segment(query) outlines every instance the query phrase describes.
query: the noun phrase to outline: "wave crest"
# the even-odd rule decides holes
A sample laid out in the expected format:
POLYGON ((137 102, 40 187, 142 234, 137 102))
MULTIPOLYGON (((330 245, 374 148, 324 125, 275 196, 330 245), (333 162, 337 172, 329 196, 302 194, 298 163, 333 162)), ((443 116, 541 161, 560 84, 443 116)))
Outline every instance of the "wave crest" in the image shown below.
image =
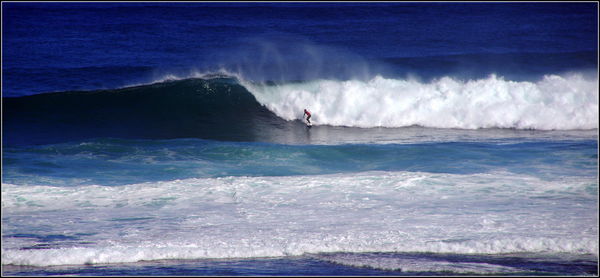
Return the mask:
POLYGON ((463 81, 445 77, 426 83, 413 79, 391 79, 378 76, 368 81, 350 80, 346 81, 318 80, 308 82, 267 85, 244 84, 254 95, 258 101, 282 118, 288 120, 302 119, 302 109, 307 108, 312 112, 315 123, 323 125, 366 127, 400 127, 416 125, 427 127, 471 129, 488 128, 500 128, 558 130, 593 129, 598 127, 598 80, 587 80, 577 73, 568 76, 548 75, 538 82, 515 82, 493 75, 485 79, 463 81))

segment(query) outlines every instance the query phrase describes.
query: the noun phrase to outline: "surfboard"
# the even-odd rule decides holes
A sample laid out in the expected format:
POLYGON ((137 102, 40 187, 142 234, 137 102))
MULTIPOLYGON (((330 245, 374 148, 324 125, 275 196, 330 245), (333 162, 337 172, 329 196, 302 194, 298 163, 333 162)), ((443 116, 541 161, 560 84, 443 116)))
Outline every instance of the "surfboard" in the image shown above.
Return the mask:
POLYGON ((306 126, 310 128, 311 126, 312 128, 312 123, 308 122, 306 122, 306 126))

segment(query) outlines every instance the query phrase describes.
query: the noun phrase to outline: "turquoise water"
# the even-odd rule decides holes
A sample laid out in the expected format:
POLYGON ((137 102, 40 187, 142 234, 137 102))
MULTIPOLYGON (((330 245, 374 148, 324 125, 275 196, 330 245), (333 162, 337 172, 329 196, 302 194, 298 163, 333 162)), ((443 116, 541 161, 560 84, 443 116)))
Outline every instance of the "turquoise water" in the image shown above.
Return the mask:
POLYGON ((316 175, 370 171, 402 171, 459 174, 474 174, 501 170, 517 174, 528 174, 539 177, 580 176, 593 176, 597 169, 597 140, 527 141, 517 138, 483 142, 440 142, 393 144, 286 145, 271 143, 239 142, 225 142, 191 139, 161 140, 136 140, 108 139, 92 140, 81 142, 5 148, 3 164, 7 169, 4 174, 4 182, 14 184, 44 184, 60 186, 99 185, 124 185, 133 183, 152 182, 191 178, 212 178, 232 176, 275 176, 316 175))
POLYGON ((250 142, 224 142, 194 139, 152 140, 102 139, 47 145, 6 147, 4 151, 3 190, 3 258, 9 274, 182 275, 290 275, 371 275, 504 274, 553 275, 594 273, 596 267, 597 241, 597 143, 594 132, 561 132, 568 140, 550 140, 534 136, 475 140, 471 132, 470 140, 447 142, 412 142, 377 144, 285 144, 250 142))

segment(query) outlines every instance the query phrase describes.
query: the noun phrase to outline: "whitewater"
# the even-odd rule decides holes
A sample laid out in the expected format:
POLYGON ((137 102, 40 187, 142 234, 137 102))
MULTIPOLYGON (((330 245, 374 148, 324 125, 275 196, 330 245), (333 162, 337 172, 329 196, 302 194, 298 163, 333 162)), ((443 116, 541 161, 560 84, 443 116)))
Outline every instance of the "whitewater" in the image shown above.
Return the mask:
POLYGON ((252 92, 259 102, 284 119, 289 120, 298 119, 298 111, 308 108, 314 115, 315 124, 340 126, 371 127, 404 127, 414 125, 437 128, 458 128, 462 129, 501 128, 552 130, 568 129, 593 129, 598 127, 598 79, 585 79, 582 74, 562 75, 548 75, 538 82, 515 82, 493 75, 485 79, 462 81, 447 76, 426 83, 413 79, 396 79, 377 76, 367 81, 353 80, 344 81, 322 80, 267 86, 256 86, 246 82, 241 82, 252 92))
POLYGON ((18 219, 26 216, 45 229, 58 231, 68 229, 70 233, 54 235, 57 239, 47 241, 47 246, 14 250, 19 246, 34 244, 37 238, 26 234, 6 234, 16 239, 3 245, 2 264, 47 266, 51 265, 119 263, 144 260, 297 256, 305 254, 340 252, 420 252, 474 254, 497 254, 523 252, 593 254, 597 256, 597 230, 584 224, 594 218, 585 209, 584 203, 589 201, 597 187, 584 178, 563 179, 549 182, 530 176, 498 172, 464 175, 401 171, 285 177, 232 177, 180 180, 135 184, 117 187, 95 186, 63 187, 3 185, 3 211, 18 219), (570 206, 569 214, 557 216, 548 206, 570 206), (71 211, 59 224, 53 219, 58 211, 71 211), (50 248, 54 241, 63 241, 60 248, 50 248), (534 213, 536 218, 513 216, 534 213), (436 202, 435 211, 426 203, 436 202), (579 206, 569 205, 575 197, 579 206), (77 224, 83 217, 85 225, 77 224), (541 197, 539 202, 528 201, 541 197))
MULTIPOLYGON (((597 157, 598 81, 575 74, 566 76, 550 75, 537 82, 508 81, 493 75, 485 79, 464 81, 446 77, 426 82, 377 76, 369 80, 322 80, 287 82, 249 82, 239 74, 224 71, 180 77, 172 75, 158 82, 94 93, 108 106, 127 101, 152 96, 160 106, 184 96, 173 105, 198 100, 236 104, 215 117, 229 118, 232 111, 263 111, 248 128, 267 131, 259 142, 225 142, 191 139, 80 139, 70 142, 5 148, 2 209, 12 224, 30 219, 32 232, 22 232, 18 225, 3 228, 10 241, 3 242, 2 265, 51 266, 137 263, 143 261, 298 257, 351 266, 404 271, 449 271, 459 273, 516 273, 528 270, 493 263, 483 255, 508 256, 515 254, 570 254, 574 259, 559 256, 558 260, 586 260, 598 255, 597 227, 590 226, 598 215, 588 210, 597 200, 596 163, 588 160, 597 157), (413 254, 472 254, 486 263, 461 262, 448 264, 442 259, 413 254), (312 111, 315 126, 309 131, 301 123, 303 107, 312 111), (359 255, 373 253, 402 255, 373 259, 359 255), (293 135, 304 139, 284 139, 293 135)), ((86 94, 57 93, 53 97, 56 106, 72 97, 84 99, 86 94)), ((160 110, 139 114, 147 121, 160 110)), ((23 97, 24 105, 35 105, 35 98, 23 97)))
MULTIPOLYGON (((181 117, 206 125, 213 135, 231 136, 228 130, 219 131, 220 122, 256 137, 255 142, 190 139, 129 139, 81 137, 60 143, 5 146, 3 160, 2 210, 9 225, 3 224, 3 266, 57 267, 121 264, 155 261, 224 260, 294 258, 383 271, 512 274, 538 271, 495 260, 545 260, 546 265, 564 261, 587 270, 598 255, 597 216, 589 207, 597 206, 597 142, 598 82, 575 74, 565 77, 552 74, 537 82, 507 81, 500 77, 466 81, 445 77, 428 82, 378 77, 368 80, 319 80, 276 83, 246 81, 241 75, 221 72, 183 77, 172 76, 155 83, 89 93, 60 93, 15 99, 32 111, 51 113, 37 106, 51 97, 56 107, 64 107, 63 118, 79 113, 80 123, 69 120, 84 135, 89 115, 101 114, 86 108, 86 103, 103 103, 113 111, 114 122, 104 117, 115 134, 140 123, 123 123, 121 114, 150 123, 176 121, 181 117), (118 110, 138 101, 142 95, 148 108, 160 105, 166 111, 180 106, 182 115, 152 119, 166 112, 157 109, 132 110, 118 110), (308 129, 301 123, 303 107, 312 110, 315 127, 308 129), (210 116, 188 111, 183 104, 200 106, 205 102, 211 104, 202 109, 216 113, 210 116), (252 114, 247 125, 239 122, 236 115, 252 114), (78 99, 81 107, 72 111, 66 104, 78 99), (437 254, 455 254, 441 259, 437 254)), ((163 136, 164 128, 151 136, 163 136)))

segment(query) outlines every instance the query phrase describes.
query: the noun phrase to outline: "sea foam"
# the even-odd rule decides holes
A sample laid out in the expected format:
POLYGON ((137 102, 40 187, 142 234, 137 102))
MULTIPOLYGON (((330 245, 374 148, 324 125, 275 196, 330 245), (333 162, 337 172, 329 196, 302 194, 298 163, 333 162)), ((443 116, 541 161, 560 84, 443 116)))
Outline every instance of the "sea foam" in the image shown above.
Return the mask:
POLYGON ((296 83, 287 83, 275 85, 257 85, 246 82, 242 82, 255 96, 257 100, 280 117, 287 120, 301 119, 303 109, 307 108, 313 115, 312 120, 318 125, 369 127, 401 127, 415 125, 438 128, 459 128, 463 129, 500 128, 553 130, 592 129, 598 128, 598 81, 585 78, 580 73, 567 75, 546 75, 543 79, 536 82, 506 80, 501 76, 491 75, 486 79, 470 80, 460 80, 448 77, 439 78, 427 83, 412 79, 394 79, 377 76, 367 81, 353 80, 342 81, 332 80, 318 80, 296 83))
MULTIPOLYGON (((497 241, 491 243, 482 241, 471 243, 473 245, 481 245, 476 249, 472 246, 459 243, 452 244, 417 242, 401 244, 390 244, 390 242, 404 241, 399 237, 375 238, 383 235, 340 235, 324 237, 320 239, 313 236, 292 234, 287 237, 278 234, 250 231, 245 238, 237 238, 226 240, 199 235, 194 241, 165 243, 159 241, 122 244, 100 247, 71 247, 52 249, 2 250, 2 265, 28 265, 39 266, 85 264, 125 263, 149 260, 180 259, 277 257, 293 255, 340 252, 429 252, 475 254, 534 252, 569 252, 585 254, 591 245, 597 245, 597 241, 590 239, 579 240, 573 239, 568 241, 525 238, 497 241)), ((354 262, 350 265, 368 266, 387 269, 405 268, 407 266, 401 262, 387 262, 378 260, 378 262, 354 262)))
POLYGON ((363 172, 355 173, 277 177, 246 177, 200 178, 116 186, 83 186, 71 187, 2 185, 2 210, 15 223, 26 223, 27 227, 3 225, 2 265, 49 265, 115 263, 167 259, 238 258, 273 257, 338 252, 423 252, 469 254, 502 254, 520 252, 598 254, 598 230, 593 221, 598 217, 589 208, 598 202, 589 186, 595 182, 587 178, 545 180, 531 176, 501 172, 464 175, 416 172, 363 172), (18 229, 26 229, 31 232, 24 234, 18 229))

